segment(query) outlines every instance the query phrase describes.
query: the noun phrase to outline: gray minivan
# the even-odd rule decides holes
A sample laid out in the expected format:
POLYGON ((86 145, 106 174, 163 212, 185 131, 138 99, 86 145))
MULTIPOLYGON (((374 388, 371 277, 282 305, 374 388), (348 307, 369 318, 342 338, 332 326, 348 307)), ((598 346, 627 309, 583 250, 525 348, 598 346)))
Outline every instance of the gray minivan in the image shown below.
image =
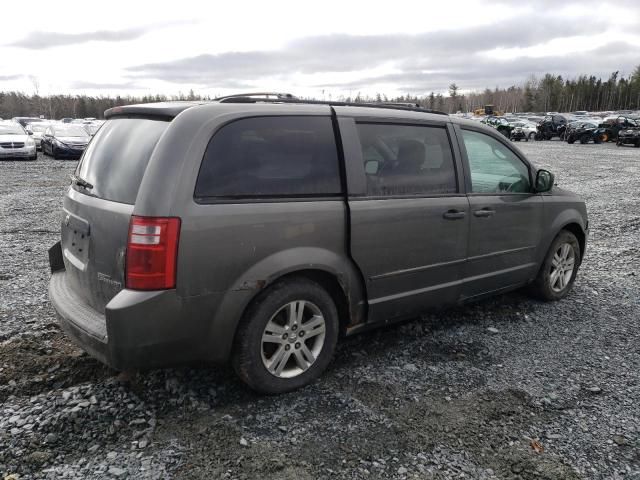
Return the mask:
POLYGON ((525 286, 542 300, 559 300, 569 293, 585 251, 588 227, 585 204, 579 197, 555 186, 552 173, 535 168, 508 140, 491 128, 443 114, 404 106, 350 104, 234 96, 210 102, 178 102, 116 107, 105 112, 107 120, 90 143, 78 165, 63 202, 62 239, 49 252, 52 273, 49 294, 63 328, 84 350, 117 370, 159 367, 194 361, 224 362, 230 360, 241 379, 258 392, 279 393, 300 387, 317 378, 330 362, 340 334, 348 335, 393 321, 418 316, 426 309, 470 301, 525 286))

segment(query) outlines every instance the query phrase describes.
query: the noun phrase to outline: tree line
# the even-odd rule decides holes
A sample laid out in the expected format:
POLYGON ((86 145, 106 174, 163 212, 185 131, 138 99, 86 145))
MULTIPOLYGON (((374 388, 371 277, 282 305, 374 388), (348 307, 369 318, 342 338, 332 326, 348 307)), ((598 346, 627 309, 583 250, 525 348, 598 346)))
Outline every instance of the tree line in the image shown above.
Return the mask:
POLYGON ((390 98, 385 95, 346 97, 346 101, 364 102, 379 101, 392 101, 418 104, 423 107, 450 113, 461 112, 471 112, 486 105, 494 105, 495 109, 505 112, 545 112, 549 111, 568 112, 583 110, 592 111, 640 110, 640 64, 629 77, 621 77, 619 72, 613 72, 606 80, 592 75, 581 75, 573 79, 565 79, 560 75, 546 74, 541 78, 532 76, 525 81, 523 85, 504 88, 486 89, 481 92, 460 93, 460 89, 455 82, 449 85, 448 95, 432 92, 426 96, 406 95, 390 98))
MULTIPOLYGON (((546 74, 541 78, 531 76, 522 85, 505 88, 486 89, 481 92, 461 93, 455 81, 449 85, 448 95, 432 92, 425 96, 405 95, 390 97, 380 93, 373 96, 337 97, 338 101, 363 102, 382 101, 416 103, 424 107, 449 113, 469 112, 487 105, 493 105, 498 110, 506 112, 543 112, 552 111, 567 112, 579 110, 596 111, 629 110, 640 110, 640 64, 629 77, 620 76, 619 72, 613 72, 606 80, 592 75, 582 75, 572 79, 564 79, 561 75, 546 74)), ((210 100, 210 96, 201 96, 192 90, 188 93, 175 95, 115 96, 58 95, 44 96, 13 91, 5 92, 0 91, 0 117, 5 119, 17 116, 40 116, 57 119, 65 117, 82 118, 90 117, 101 118, 105 110, 116 106, 174 100, 210 100)))

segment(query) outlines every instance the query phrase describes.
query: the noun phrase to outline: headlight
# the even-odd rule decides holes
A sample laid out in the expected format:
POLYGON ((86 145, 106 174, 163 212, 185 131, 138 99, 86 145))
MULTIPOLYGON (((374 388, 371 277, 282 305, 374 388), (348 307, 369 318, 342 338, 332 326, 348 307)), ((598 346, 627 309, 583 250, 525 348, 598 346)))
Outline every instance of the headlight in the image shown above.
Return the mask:
POLYGON ((25 142, 25 145, 28 147, 30 147, 35 145, 35 142, 32 137, 28 137, 25 142))

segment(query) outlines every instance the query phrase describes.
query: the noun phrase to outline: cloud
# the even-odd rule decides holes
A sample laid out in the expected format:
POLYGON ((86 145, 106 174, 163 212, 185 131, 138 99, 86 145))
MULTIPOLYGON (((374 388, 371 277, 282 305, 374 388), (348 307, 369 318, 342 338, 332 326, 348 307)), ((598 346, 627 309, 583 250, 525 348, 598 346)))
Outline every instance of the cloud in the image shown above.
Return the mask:
POLYGON ((10 75, 0 75, 0 81, 10 81, 19 79, 23 77, 23 75, 21 74, 14 74, 10 75))
POLYGON ((102 82, 80 81, 75 81, 70 84, 70 88, 76 90, 135 90, 144 89, 144 87, 134 82, 126 82, 122 83, 112 82, 102 82))
POLYGON ((373 83, 388 83, 396 85, 403 91, 443 90, 454 80, 463 88, 477 88, 499 84, 503 86, 522 81, 531 73, 558 72, 572 76, 587 70, 600 73, 618 69, 638 59, 624 43, 628 58, 611 52, 600 55, 577 54, 566 57, 561 56, 561 51, 550 51, 548 56, 535 59, 523 56, 507 61, 490 58, 482 53, 501 48, 525 48, 564 38, 604 33, 610 27, 604 19, 587 17, 567 21, 554 15, 537 15, 534 21, 529 15, 523 15, 496 25, 480 25, 462 30, 446 30, 415 34, 356 35, 338 34, 308 37, 292 41, 279 50, 234 52, 201 55, 170 61, 128 67, 132 79, 153 78, 175 83, 195 84, 216 88, 228 88, 233 85, 258 85, 262 79, 270 78, 290 84, 292 75, 347 74, 352 78, 364 71, 384 67, 398 73, 352 80, 346 83, 319 83, 316 87, 355 88, 369 89, 373 83))
POLYGON ((537 58, 525 57, 504 60, 481 57, 471 58, 452 58, 446 64, 446 68, 440 71, 425 72, 419 68, 403 70, 397 73, 360 78, 349 82, 317 85, 318 88, 340 88, 354 90, 370 90, 372 86, 395 85, 399 91, 414 94, 421 94, 446 89, 451 82, 456 82, 458 86, 466 90, 476 90, 498 86, 505 87, 522 84, 531 74, 540 77, 547 73, 559 74, 566 78, 571 78, 581 74, 586 74, 605 77, 627 65, 630 69, 622 73, 628 74, 633 65, 638 62, 636 45, 626 42, 611 42, 592 50, 565 55, 560 55, 537 58))
POLYGON ((7 44, 7 46, 11 46, 37 50, 70 45, 75 45, 94 41, 103 42, 120 42, 132 40, 139 38, 146 34, 158 29, 194 22, 180 22, 169 22, 161 24, 118 30, 101 30, 79 33, 68 33, 37 31, 29 33, 26 37, 13 43, 7 44))

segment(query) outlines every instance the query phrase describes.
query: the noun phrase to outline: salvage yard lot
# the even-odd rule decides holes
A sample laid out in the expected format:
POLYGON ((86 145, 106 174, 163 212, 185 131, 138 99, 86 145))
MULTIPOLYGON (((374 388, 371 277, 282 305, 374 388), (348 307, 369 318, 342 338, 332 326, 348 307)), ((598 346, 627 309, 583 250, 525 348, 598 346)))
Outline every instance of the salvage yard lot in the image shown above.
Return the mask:
POLYGON ((0 476, 15 474, 23 478, 309 478, 403 478, 640 479, 640 150, 606 145, 568 145, 559 141, 519 143, 532 162, 555 173, 558 185, 581 194, 587 202, 591 227, 586 256, 573 292, 563 301, 551 304, 538 302, 518 292, 341 341, 332 367, 316 384, 280 397, 260 397, 249 392, 224 368, 196 367, 154 371, 124 379, 79 351, 61 333, 47 299, 48 266, 46 249, 58 240, 62 196, 75 163, 41 157, 35 162, 0 162, 0 476))

